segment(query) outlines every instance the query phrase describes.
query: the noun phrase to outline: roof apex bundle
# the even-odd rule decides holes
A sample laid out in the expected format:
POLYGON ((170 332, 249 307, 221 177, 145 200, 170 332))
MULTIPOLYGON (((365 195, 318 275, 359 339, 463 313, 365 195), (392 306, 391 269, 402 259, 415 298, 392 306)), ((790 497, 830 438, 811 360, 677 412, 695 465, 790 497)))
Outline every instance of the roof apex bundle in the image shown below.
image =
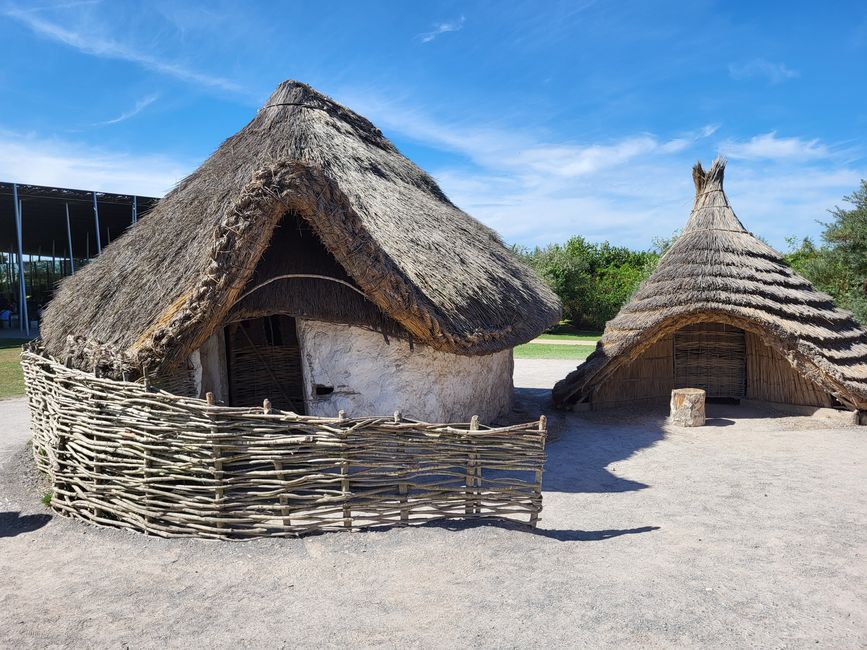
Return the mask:
POLYGON ((829 295, 817 291, 810 283, 787 266, 780 254, 748 232, 737 218, 723 190, 725 161, 718 158, 706 172, 698 162, 692 170, 697 194, 685 229, 659 262, 656 269, 609 324, 594 353, 584 363, 553 387, 554 404, 566 408, 589 398, 595 387, 606 381, 616 369, 634 360, 659 340, 686 325, 703 322, 725 322, 758 335, 765 344, 779 351, 801 374, 851 408, 867 409, 867 332, 846 312, 835 307, 829 295))
POLYGON ((178 184, 150 214, 104 250, 103 254, 75 275, 64 280, 44 316, 43 337, 47 352, 77 367, 117 374, 129 367, 149 368, 181 361, 203 343, 241 297, 277 225, 289 211, 301 215, 374 309, 399 324, 406 337, 439 350, 468 355, 495 353, 531 339, 560 318, 560 304, 553 292, 506 248, 494 232, 454 206, 432 178, 403 156, 369 121, 300 82, 282 82, 251 122, 219 147, 197 170, 178 184))

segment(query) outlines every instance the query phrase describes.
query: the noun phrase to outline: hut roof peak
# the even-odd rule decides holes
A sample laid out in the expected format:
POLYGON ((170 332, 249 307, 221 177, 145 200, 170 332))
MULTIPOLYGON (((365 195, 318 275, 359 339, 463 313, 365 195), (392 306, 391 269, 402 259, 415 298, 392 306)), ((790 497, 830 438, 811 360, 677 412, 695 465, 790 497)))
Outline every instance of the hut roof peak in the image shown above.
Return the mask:
POLYGON ((320 107, 325 103, 334 104, 333 100, 306 84, 302 82, 294 80, 285 80, 279 84, 266 101, 263 108, 284 105, 298 105, 314 107, 320 107))
MULTIPOLYGON (((453 205, 430 176, 401 154, 370 121, 303 83, 290 80, 281 83, 253 119, 171 192, 150 213, 77 274, 66 279, 47 310, 41 333, 48 352, 87 369, 95 368, 90 348, 109 350, 106 364, 128 356, 147 368, 183 362, 217 328, 223 326, 271 245, 271 239, 284 219, 300 218, 367 302, 374 315, 395 321, 404 337, 446 352, 469 355, 491 354, 530 340, 561 318, 559 300, 540 278, 511 254, 494 232, 453 205)), ((326 316, 334 295, 313 290, 299 317, 326 316)), ((297 278, 280 279, 286 293, 301 295, 297 278)), ((273 253, 286 259, 288 251, 273 253)))
POLYGON ((746 233, 747 231, 733 211, 723 188, 723 183, 726 160, 721 157, 717 157, 706 172, 703 168, 701 162, 697 162, 692 169, 692 174, 696 190, 696 194, 692 212, 684 229, 684 234, 697 230, 709 230, 730 231, 746 233))
POLYGON ((272 125, 276 123, 293 123, 298 128, 297 114, 299 109, 313 109, 322 111, 332 118, 349 126, 361 138, 378 147, 393 151, 397 151, 385 138, 380 130, 367 119, 305 83, 293 80, 286 80, 279 84, 259 111, 264 124, 272 125))

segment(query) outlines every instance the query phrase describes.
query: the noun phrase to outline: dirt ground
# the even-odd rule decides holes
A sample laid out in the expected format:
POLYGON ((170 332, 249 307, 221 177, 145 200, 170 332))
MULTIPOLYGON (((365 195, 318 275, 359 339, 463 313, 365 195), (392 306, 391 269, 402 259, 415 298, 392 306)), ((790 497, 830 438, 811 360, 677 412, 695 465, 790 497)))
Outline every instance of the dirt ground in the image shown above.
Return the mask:
POLYGON ((574 362, 516 361, 517 407, 531 416, 548 412, 553 433, 544 482, 544 513, 539 531, 506 525, 451 524, 237 543, 191 540, 164 540, 124 531, 98 528, 53 515, 39 503, 40 489, 27 469, 27 418, 23 400, 0 401, 0 646, 12 648, 85 647, 137 648, 390 646, 395 647, 807 647, 854 648, 867 646, 867 428, 833 428, 809 418, 778 418, 743 407, 709 407, 709 426, 686 430, 666 425, 662 413, 639 412, 620 417, 552 413, 547 390, 574 362))

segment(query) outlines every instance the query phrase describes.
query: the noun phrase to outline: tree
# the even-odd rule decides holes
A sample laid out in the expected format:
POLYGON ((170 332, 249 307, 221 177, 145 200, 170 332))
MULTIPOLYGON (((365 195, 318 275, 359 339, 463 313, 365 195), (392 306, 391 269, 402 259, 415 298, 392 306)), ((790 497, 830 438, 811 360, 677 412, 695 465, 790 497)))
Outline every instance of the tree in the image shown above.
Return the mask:
POLYGON ((563 302, 564 318, 571 321, 574 326, 592 329, 602 329, 607 321, 614 317, 619 309, 631 296, 639 284, 654 268, 658 255, 652 252, 631 250, 625 247, 612 246, 608 242, 594 244, 579 236, 570 238, 564 245, 554 244, 532 250, 513 248, 522 258, 544 278, 563 302))
POLYGON ((844 201, 855 207, 848 209, 837 207, 829 211, 834 220, 823 224, 822 245, 818 247, 807 237, 800 242, 793 239, 787 240, 791 248, 785 257, 790 266, 811 281, 817 288, 830 294, 839 306, 852 312, 860 322, 867 324, 867 180, 862 180, 860 188, 852 194, 844 197, 844 201))

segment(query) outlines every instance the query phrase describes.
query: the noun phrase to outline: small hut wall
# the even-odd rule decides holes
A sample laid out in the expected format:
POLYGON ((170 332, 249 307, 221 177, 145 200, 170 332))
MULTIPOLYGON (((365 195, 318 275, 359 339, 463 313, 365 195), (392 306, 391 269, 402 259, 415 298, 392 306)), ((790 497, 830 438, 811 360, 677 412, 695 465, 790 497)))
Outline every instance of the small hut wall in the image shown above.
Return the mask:
POLYGON ((409 417, 429 421, 447 421, 464 420, 474 413, 488 423, 510 413, 513 394, 513 351, 507 350, 490 355, 470 356, 450 354, 399 339, 388 339, 382 335, 362 328, 316 321, 298 320, 297 325, 300 342, 308 415, 324 415, 343 410, 349 413, 387 413, 399 409, 409 417))
POLYGON ((839 404, 832 396, 795 370, 791 365, 779 352, 763 343, 759 336, 747 331, 746 336, 747 360, 747 399, 778 403, 822 407, 831 407, 839 404))
MULTIPOLYGON (((802 375, 776 350, 764 344, 758 335, 748 331, 745 333, 746 351, 746 399, 803 406, 832 407, 840 405, 830 394, 802 375)), ((673 336, 667 336, 652 346, 638 358, 620 367, 606 380, 597 385, 592 395, 592 409, 612 408, 626 403, 665 403, 675 385, 673 354, 673 336)))
POLYGON ((671 391, 674 386, 673 357, 673 338, 670 334, 654 344, 639 357, 617 369, 608 379, 597 386, 592 396, 593 409, 611 408, 624 403, 645 402, 666 402, 670 397, 671 391))

